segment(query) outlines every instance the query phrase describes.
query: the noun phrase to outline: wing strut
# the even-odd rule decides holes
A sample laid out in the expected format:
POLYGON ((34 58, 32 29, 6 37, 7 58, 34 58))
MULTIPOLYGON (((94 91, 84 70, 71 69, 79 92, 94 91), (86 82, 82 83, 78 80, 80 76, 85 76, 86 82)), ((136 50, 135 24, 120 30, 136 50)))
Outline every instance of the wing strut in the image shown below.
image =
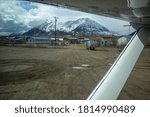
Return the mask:
POLYGON ((87 99, 88 100, 112 100, 117 99, 117 98, 121 91, 129 76, 133 68, 141 53, 144 47, 144 43, 146 39, 147 41, 149 37, 149 29, 140 28, 136 33, 131 39, 127 45, 124 49, 111 67, 102 79, 98 84, 96 87, 87 99))

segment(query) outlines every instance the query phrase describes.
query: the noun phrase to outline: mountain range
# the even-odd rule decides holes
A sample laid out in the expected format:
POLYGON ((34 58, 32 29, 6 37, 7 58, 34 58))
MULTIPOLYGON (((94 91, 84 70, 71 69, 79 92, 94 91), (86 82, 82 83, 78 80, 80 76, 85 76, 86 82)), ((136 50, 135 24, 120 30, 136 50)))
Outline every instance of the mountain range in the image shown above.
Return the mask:
MULTIPOLYGON (((56 31, 57 35, 77 35, 75 36, 82 35, 90 36, 93 35, 112 35, 112 32, 111 32, 105 27, 95 21, 88 18, 81 18, 73 21, 61 22, 56 23, 56 31)), ((51 20, 46 20, 46 21, 38 26, 35 27, 24 33, 23 35, 34 36, 48 35, 52 36, 55 35, 55 22, 51 20)))

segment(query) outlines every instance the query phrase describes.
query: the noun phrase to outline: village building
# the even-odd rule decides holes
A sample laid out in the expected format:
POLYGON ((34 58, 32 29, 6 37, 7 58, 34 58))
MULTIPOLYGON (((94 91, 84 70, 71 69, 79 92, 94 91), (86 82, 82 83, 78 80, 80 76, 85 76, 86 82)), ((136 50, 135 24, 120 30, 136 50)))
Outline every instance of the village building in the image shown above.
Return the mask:
POLYGON ((28 37, 26 41, 26 44, 44 44, 57 45, 63 45, 63 38, 56 38, 56 41, 55 38, 41 37, 28 37))
POLYGON ((77 44, 81 43, 81 40, 75 37, 72 37, 68 38, 64 38, 64 43, 67 44, 77 44))

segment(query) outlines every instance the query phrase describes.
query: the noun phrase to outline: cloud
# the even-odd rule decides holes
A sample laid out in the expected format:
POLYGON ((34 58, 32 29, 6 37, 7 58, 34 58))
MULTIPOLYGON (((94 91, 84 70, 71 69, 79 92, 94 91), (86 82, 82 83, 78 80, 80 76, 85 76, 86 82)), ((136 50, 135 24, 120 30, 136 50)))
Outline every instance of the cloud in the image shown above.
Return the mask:
POLYGON ((38 7, 31 2, 27 2, 23 1, 22 2, 18 2, 17 5, 22 7, 23 8, 28 11, 32 9, 36 8, 38 7))
POLYGON ((0 3, 0 15, 2 20, 6 23, 10 21, 15 21, 15 23, 23 23, 22 20, 20 20, 19 14, 24 15, 27 13, 25 10, 20 7, 16 7, 17 1, 13 0, 11 1, 7 0, 5 1, 0 3))

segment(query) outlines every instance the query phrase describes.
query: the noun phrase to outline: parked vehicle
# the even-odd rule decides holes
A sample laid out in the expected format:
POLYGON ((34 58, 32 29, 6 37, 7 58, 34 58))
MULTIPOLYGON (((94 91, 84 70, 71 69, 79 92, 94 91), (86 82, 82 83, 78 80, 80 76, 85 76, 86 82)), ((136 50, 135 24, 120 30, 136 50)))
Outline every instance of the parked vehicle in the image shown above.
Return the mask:
POLYGON ((96 42, 92 40, 88 40, 87 42, 86 40, 86 49, 91 50, 95 50, 96 44, 96 42))

